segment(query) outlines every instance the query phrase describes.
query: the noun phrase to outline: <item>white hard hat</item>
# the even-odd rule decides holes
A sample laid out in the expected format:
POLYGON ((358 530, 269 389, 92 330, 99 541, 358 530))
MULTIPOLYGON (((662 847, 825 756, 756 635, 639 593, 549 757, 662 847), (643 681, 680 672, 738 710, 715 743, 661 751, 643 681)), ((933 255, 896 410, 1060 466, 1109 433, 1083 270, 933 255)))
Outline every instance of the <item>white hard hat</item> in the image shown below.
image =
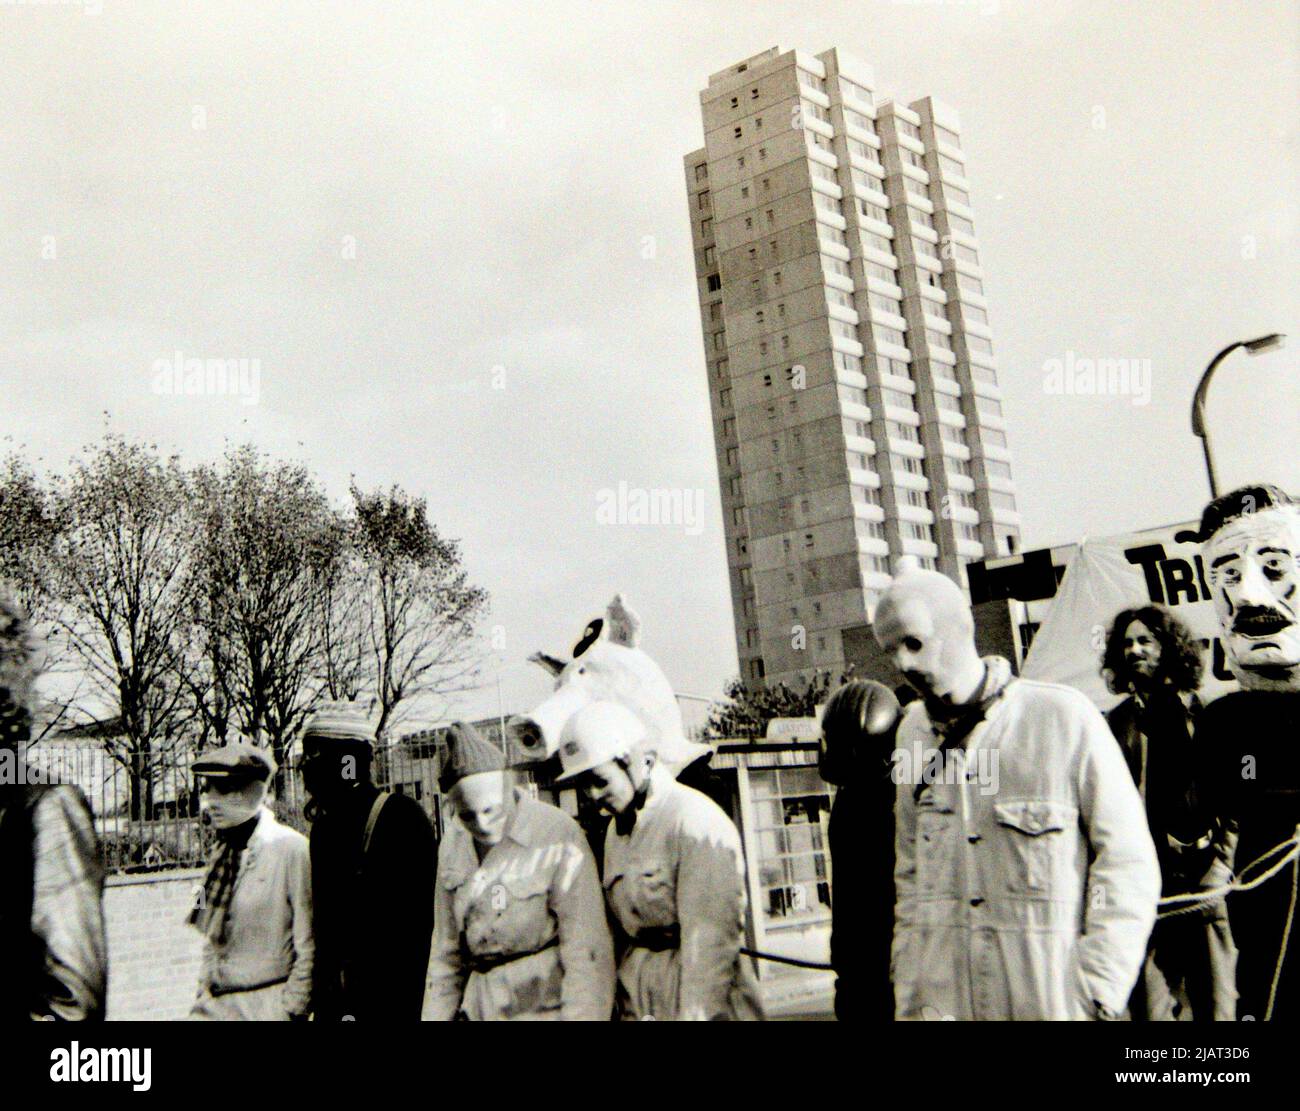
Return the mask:
POLYGON ((563 771, 555 782, 570 780, 604 763, 627 756, 646 738, 647 727, 639 718, 621 704, 606 701, 590 703, 572 715, 562 731, 558 750, 563 771))

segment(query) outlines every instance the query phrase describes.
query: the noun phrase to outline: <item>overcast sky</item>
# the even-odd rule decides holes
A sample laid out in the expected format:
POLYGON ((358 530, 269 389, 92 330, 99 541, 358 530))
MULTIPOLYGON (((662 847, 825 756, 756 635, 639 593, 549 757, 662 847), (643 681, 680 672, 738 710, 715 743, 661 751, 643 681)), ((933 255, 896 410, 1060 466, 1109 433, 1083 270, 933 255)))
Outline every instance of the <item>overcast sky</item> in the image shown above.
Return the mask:
MULTIPOLYGON (((506 712, 527 707, 549 684, 523 657, 536 648, 564 654, 618 590, 643 614, 646 644, 681 691, 715 696, 737 668, 681 158, 703 143, 697 95, 711 73, 767 47, 848 50, 876 67, 878 95, 936 96, 960 110, 1027 548, 1195 517, 1207 496, 1200 447, 1187 428, 1191 393, 1204 364, 1224 344, 1273 330, 1292 333, 1290 349, 1254 360, 1237 353, 1218 375, 1209 408, 1223 484, 1266 479, 1300 490, 1300 298, 1297 287, 1297 10, 1291 3, 1073 3, 1036 0, 802 3, 247 3, 94 1, 62 5, 0 3, 0 232, 6 274, 0 304, 0 435, 54 469, 109 426, 199 460, 238 440, 307 461, 341 500, 351 474, 365 487, 396 483, 428 497, 434 521, 462 542, 470 573, 493 597, 484 632, 500 627, 506 712), (258 403, 157 394, 154 365, 175 355, 260 360, 258 403), (1047 394, 1044 365, 1072 357, 1151 360, 1152 400, 1047 394), (703 528, 610 525, 598 518, 601 490, 703 490, 703 528)), ((460 708, 466 715, 496 712, 495 672, 460 708)))

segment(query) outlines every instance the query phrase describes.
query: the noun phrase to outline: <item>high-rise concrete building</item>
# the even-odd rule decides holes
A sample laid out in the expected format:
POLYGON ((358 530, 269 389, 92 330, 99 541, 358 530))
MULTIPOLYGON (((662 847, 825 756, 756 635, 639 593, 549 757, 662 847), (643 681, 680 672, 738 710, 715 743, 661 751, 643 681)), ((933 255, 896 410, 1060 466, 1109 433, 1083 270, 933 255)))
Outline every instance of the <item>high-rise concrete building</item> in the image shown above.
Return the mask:
POLYGON ((686 156, 685 163, 741 671, 746 682, 792 680, 873 656, 869 622, 898 557, 908 552, 966 585, 964 563, 1017 550, 1019 528, 960 127, 956 111, 928 97, 907 106, 877 97, 871 68, 834 49, 815 56, 774 48, 713 74, 701 96, 705 147, 686 156))

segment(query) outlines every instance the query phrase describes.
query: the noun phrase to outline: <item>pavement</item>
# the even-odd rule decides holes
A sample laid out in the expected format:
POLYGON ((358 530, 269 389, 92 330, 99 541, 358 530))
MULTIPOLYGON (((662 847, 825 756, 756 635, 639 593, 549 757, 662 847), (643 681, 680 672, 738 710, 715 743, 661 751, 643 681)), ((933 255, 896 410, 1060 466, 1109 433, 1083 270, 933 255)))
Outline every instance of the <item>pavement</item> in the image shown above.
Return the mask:
POLYGON ((765 1004, 767 1019, 774 1021, 834 1021, 833 996, 833 992, 820 992, 814 995, 765 1004))

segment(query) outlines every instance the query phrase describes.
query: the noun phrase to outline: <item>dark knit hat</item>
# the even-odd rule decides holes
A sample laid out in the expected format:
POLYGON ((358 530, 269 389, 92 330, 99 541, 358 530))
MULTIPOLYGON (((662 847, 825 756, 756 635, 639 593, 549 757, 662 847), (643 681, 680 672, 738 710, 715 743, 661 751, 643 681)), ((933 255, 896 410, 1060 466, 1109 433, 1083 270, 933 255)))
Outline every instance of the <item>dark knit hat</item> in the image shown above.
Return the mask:
POLYGON ((486 741, 473 726, 465 722, 457 722, 449 726, 445 736, 447 752, 439 778, 439 787, 445 795, 462 779, 468 776, 485 772, 504 771, 505 761, 500 749, 486 741))

